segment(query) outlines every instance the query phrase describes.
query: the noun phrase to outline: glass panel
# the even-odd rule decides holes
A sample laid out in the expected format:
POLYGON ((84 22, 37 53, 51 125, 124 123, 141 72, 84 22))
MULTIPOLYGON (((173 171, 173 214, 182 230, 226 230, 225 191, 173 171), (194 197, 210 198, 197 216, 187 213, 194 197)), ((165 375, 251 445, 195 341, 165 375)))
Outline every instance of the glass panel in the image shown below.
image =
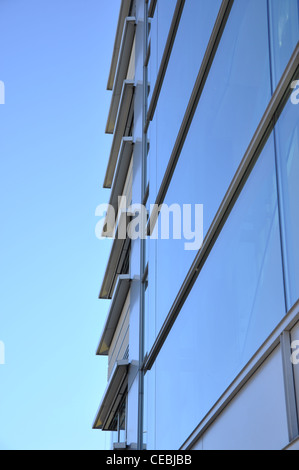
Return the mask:
POLYGON ((158 42, 157 46, 158 54, 158 67, 159 67, 162 59, 169 32, 173 17, 177 1, 178 0, 158 0, 156 10, 156 14, 158 26, 157 28, 158 36, 158 42))
POLYGON ((125 399, 120 406, 118 411, 113 419, 113 420, 110 426, 110 430, 113 431, 112 434, 112 442, 115 443, 122 443, 126 442, 126 407, 127 399, 125 399))
POLYGON ((118 426, 118 417, 117 413, 115 417, 114 417, 112 422, 110 426, 110 430, 113 431, 117 432, 118 426))
POLYGON ((269 0, 270 10, 270 23, 272 58, 273 74, 272 72, 274 88, 276 87, 286 67, 299 39, 299 0, 269 0))
POLYGON ((157 75, 164 52, 165 47, 174 12, 176 5, 176 0, 158 0, 154 17, 151 21, 151 54, 149 66, 149 78, 151 86, 150 89, 149 101, 151 100, 152 94, 154 88, 157 75))
POLYGON ((286 235, 287 263, 288 270, 287 277, 289 290, 288 308, 290 309, 299 298, 299 212, 298 208, 299 194, 299 104, 295 105, 289 100, 276 126, 276 135, 277 149, 279 160, 279 169, 282 181, 282 189, 281 194, 283 207, 282 216, 284 224, 284 231, 286 235))
POLYGON ((119 442, 118 433, 118 431, 114 431, 112 434, 112 445, 119 442))
POLYGON ((121 443, 127 442, 126 441, 126 401, 124 401, 120 408, 119 415, 119 438, 121 443))
POLYGON ((110 430, 114 432, 111 433, 112 439, 112 444, 120 442, 119 441, 118 423, 118 412, 113 419, 113 420, 110 426, 110 430))
POLYGON ((178 30, 159 99, 157 110, 158 129, 157 134, 157 156, 158 188, 161 183, 185 113, 206 49, 222 0, 188 0, 185 4, 178 30))
MULTIPOLYGON (((267 0, 238 0, 234 4, 205 87, 165 199, 167 205, 204 204, 204 233, 206 233, 211 223, 270 100, 271 96, 267 0)), ((185 240, 159 241, 157 259, 157 332, 161 327, 183 281, 193 261, 195 255, 193 251, 185 251, 185 240)), ((175 113, 170 111, 168 125, 172 118, 175 113)), ((163 165, 159 160, 157 166, 163 165)), ((168 145, 165 138, 164 146, 168 145)))
POLYGON ((178 449, 187 436, 191 433, 260 346, 285 315, 285 306, 278 213, 275 161, 274 138, 272 134, 245 186, 188 298, 165 343, 156 362, 156 378, 154 372, 149 373, 152 381, 156 380, 156 428, 158 449, 178 449))

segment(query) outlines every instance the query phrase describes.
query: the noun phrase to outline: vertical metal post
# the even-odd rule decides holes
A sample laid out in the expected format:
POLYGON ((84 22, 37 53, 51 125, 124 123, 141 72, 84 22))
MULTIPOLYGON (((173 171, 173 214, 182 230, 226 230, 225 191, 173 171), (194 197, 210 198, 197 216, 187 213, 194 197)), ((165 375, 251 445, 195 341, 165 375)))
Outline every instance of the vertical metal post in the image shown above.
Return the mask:
MULTIPOLYGON (((145 321, 144 316, 144 285, 142 281, 145 265, 145 240, 142 235, 140 242, 140 304, 139 327, 139 385, 138 408, 138 435, 137 446, 138 450, 143 450, 144 399, 144 374, 142 368, 144 357, 144 325, 145 321)), ((148 74, 146 61, 148 41, 148 0, 144 0, 144 15, 143 58, 143 108, 142 125, 143 129, 142 140, 142 151, 141 174, 141 203, 143 201, 146 189, 146 172, 147 150, 147 134, 145 127, 147 113, 148 95, 148 74)), ((146 221, 142 221, 142 234, 146 226, 146 221)))
MULTIPOLYGON (((274 137, 275 155, 276 177, 278 200, 278 211, 281 247, 285 298, 286 312, 290 309, 292 304, 291 299, 291 284, 288 254, 287 247, 286 220, 287 215, 286 213, 284 199, 284 186, 283 182, 284 178, 279 155, 279 147, 278 132, 275 126, 273 130, 274 137)), ((291 442, 299 435, 297 408, 294 375, 293 367, 291 361, 291 340, 289 331, 284 331, 281 336, 280 341, 283 366, 284 383, 288 426, 289 440, 291 442)), ((272 9, 270 0, 267 1, 268 19, 269 58, 270 60, 270 70, 271 90, 273 95, 275 89, 275 62, 275 55, 273 49, 272 24, 272 9)))
MULTIPOLYGON (((292 307, 291 297, 291 284, 288 254, 287 247, 286 220, 286 216, 284 196, 284 185, 283 181, 284 179, 279 154, 279 146, 278 133, 275 125, 273 131, 274 136, 275 156, 276 178, 278 201, 278 209, 279 225, 281 245, 284 286, 286 308, 286 312, 292 307)), ((270 0, 267 1, 268 19, 268 35, 269 49, 270 71, 271 91, 272 95, 275 91, 275 82, 274 84, 275 76, 275 55, 273 49, 272 24, 272 9, 270 0)))

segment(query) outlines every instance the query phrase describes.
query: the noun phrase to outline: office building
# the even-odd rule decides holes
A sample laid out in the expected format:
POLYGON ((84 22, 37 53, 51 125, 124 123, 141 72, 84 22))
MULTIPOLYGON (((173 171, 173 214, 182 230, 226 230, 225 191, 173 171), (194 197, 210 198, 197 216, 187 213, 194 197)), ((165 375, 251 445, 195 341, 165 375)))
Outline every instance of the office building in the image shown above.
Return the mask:
POLYGON ((94 428, 112 432, 114 449, 217 450, 299 449, 298 411, 299 407, 299 105, 299 0, 122 0, 108 84, 111 100, 106 132, 114 135, 103 187, 110 189, 110 202, 103 234, 115 234, 100 294, 100 299, 111 299, 111 306, 97 353, 109 358, 108 384, 94 423, 94 428), (170 229, 174 227, 175 207, 191 207, 193 225, 180 236, 159 237, 160 214, 154 205, 166 204, 170 211, 170 229), (125 230, 137 215, 133 204, 143 204, 148 212, 145 237, 133 237, 125 230), (196 250, 185 247, 197 229, 193 208, 203 204, 203 243, 196 250), (111 213, 117 214, 116 228, 111 223, 111 213), (119 196, 127 196, 120 208, 119 196))

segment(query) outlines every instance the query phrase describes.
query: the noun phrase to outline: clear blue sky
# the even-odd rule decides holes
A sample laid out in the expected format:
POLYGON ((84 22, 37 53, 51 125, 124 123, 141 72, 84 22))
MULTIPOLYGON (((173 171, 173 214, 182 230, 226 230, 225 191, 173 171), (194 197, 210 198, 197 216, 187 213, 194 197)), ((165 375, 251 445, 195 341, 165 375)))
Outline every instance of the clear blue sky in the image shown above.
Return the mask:
POLYGON ((6 85, 6 105, 0 105, 0 203, 1 207, 0 256, 0 339, 6 346, 6 364, 0 367, 0 449, 97 449, 105 447, 105 435, 99 431, 92 431, 91 427, 106 384, 107 371, 105 358, 95 357, 95 351, 101 334, 109 304, 97 299, 111 245, 96 239, 94 232, 96 223, 95 206, 108 201, 109 194, 102 186, 112 138, 104 134, 111 96, 106 88, 120 4, 118 0, 0 0, 0 78, 6 85))

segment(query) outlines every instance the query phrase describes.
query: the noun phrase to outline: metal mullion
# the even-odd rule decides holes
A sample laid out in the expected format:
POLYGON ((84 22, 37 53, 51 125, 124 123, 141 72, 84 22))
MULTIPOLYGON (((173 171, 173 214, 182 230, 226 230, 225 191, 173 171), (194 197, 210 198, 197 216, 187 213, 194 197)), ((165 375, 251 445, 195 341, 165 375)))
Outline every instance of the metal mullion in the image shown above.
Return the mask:
MULTIPOLYGON (((275 166, 277 191, 278 197, 278 211, 279 223, 280 237, 282 261, 284 288, 286 311, 291 308, 290 295, 290 281, 287 251, 287 241, 286 230, 284 194, 283 187, 283 177, 278 152, 278 138, 275 126, 273 130, 274 136, 275 166)), ((270 69, 271 91, 274 92, 275 87, 274 85, 275 55, 273 51, 272 21, 272 14, 273 12, 270 4, 270 0, 267 0, 268 20, 268 33, 269 51, 270 69)))
POLYGON ((128 432, 128 390, 126 396, 126 400, 125 417, 125 440, 127 444, 128 432))
MULTIPOLYGON (((143 95, 142 118, 142 145, 141 168, 141 200, 144 200, 146 192, 146 180, 147 158, 148 149, 147 132, 144 125, 146 120, 148 101, 148 70, 146 60, 148 49, 149 20, 148 9, 148 2, 144 2, 144 17, 143 40, 143 95)), ((143 450, 144 426, 144 373, 141 366, 142 366, 144 358, 145 328, 145 304, 144 300, 145 296, 145 286, 141 281, 140 284, 139 315, 139 354, 138 377, 138 418, 137 441, 137 450, 143 450)), ((145 242, 144 237, 141 237, 140 242, 140 280, 144 272, 145 256, 145 242)), ((142 221, 142 226, 145 225, 146 221, 142 221)))
MULTIPOLYGON (((285 295, 286 313, 291 307, 291 292, 290 271, 287 246, 287 219, 284 188, 284 177, 280 157, 278 134, 278 130, 274 127, 273 131, 274 135, 276 179, 278 198, 278 209, 280 236, 284 290, 285 295)), ((291 355, 291 336, 289 331, 284 331, 281 336, 280 342, 281 346, 282 363, 285 394, 287 419, 288 426, 289 440, 291 442, 299 436, 296 393, 293 366, 290 359, 291 355)), ((273 50, 272 24, 271 17, 272 12, 270 4, 270 0, 267 1, 268 14, 269 53, 271 69, 271 81, 272 93, 274 90, 274 65, 275 57, 273 50)), ((276 118, 276 122, 279 120, 279 114, 276 118)))
POLYGON ((118 410, 117 415, 117 427, 118 439, 118 443, 120 443, 120 413, 118 410))

